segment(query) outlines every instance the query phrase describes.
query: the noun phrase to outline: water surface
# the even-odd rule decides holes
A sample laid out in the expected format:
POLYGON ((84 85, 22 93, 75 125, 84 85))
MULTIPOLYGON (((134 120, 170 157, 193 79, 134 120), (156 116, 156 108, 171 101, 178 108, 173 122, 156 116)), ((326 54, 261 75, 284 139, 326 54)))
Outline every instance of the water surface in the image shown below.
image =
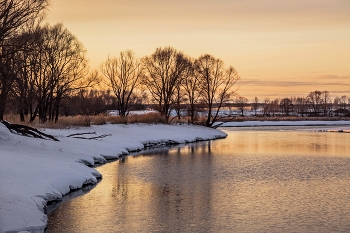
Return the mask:
POLYGON ((88 193, 65 202, 49 215, 48 232, 350 232, 350 134, 301 131, 299 127, 265 127, 263 128, 228 128, 222 129, 229 134, 226 139, 178 146, 170 149, 166 148, 150 151, 96 168, 104 175, 102 181, 88 193))

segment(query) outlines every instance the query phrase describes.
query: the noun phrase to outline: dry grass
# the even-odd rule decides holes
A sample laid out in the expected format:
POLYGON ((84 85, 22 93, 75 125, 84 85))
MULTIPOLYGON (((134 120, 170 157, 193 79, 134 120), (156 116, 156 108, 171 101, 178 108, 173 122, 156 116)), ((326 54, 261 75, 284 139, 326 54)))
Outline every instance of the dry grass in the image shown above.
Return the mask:
POLYGON ((147 113, 149 114, 142 115, 138 115, 130 116, 130 123, 149 123, 147 124, 156 123, 154 124, 161 123, 167 123, 165 117, 163 116, 159 113, 147 113))
POLYGON ((114 116, 107 116, 106 119, 107 117, 107 122, 111 124, 127 124, 128 122, 126 117, 114 116))
POLYGON ((71 116, 67 117, 61 116, 57 123, 49 122, 43 123, 39 123, 38 118, 33 122, 29 122, 29 119, 25 118, 25 123, 21 122, 18 115, 14 115, 10 114, 4 116, 4 120, 6 120, 14 124, 24 124, 32 127, 39 128, 46 128, 61 129, 79 127, 88 127, 92 125, 103 125, 108 123, 113 124, 143 123, 150 124, 166 123, 165 117, 158 113, 149 113, 142 115, 131 115, 127 117, 113 116, 100 115, 94 116, 71 116))
POLYGON ((34 122, 29 122, 28 118, 25 119, 25 123, 21 122, 18 116, 19 115, 16 115, 8 114, 4 116, 4 120, 6 120, 14 124, 24 124, 32 127, 39 128, 45 128, 60 129, 76 127, 86 127, 90 126, 92 121, 92 117, 88 116, 80 116, 60 117, 58 121, 59 122, 54 123, 54 122, 39 123, 39 120, 37 119, 36 118, 34 122))
POLYGON ((165 118, 165 117, 158 113, 146 113, 148 114, 138 115, 131 115, 126 117, 114 116, 108 116, 104 115, 92 116, 91 119, 91 124, 94 125, 100 125, 108 123, 113 124, 118 124, 139 123, 145 123, 150 124, 155 123, 166 123, 165 118))
MULTIPOLYGON (((57 129, 58 128, 62 128, 79 127, 88 127, 90 126, 92 121, 92 117, 86 116, 72 116, 68 117, 60 117, 57 123, 48 123, 51 125, 58 125, 57 129)), ((51 127, 49 126, 49 128, 53 128, 51 127)), ((46 122, 45 124, 47 124, 46 122)))
POLYGON ((4 120, 5 120, 12 123, 16 124, 20 124, 21 123, 18 115, 10 114, 5 114, 4 116, 4 120))
POLYGON ((90 121, 91 125, 103 125, 107 123, 106 116, 104 115, 97 115, 99 116, 94 116, 90 117, 90 121))

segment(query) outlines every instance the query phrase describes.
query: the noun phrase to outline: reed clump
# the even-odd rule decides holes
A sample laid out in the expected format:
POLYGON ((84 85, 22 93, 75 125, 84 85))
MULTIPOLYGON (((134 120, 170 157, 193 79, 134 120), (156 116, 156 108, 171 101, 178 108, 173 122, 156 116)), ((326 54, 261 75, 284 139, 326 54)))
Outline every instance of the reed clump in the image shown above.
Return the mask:
POLYGON ((164 116, 159 113, 153 112, 149 113, 140 115, 130 115, 128 118, 128 123, 139 123, 154 124, 167 123, 166 120, 165 116, 164 116))

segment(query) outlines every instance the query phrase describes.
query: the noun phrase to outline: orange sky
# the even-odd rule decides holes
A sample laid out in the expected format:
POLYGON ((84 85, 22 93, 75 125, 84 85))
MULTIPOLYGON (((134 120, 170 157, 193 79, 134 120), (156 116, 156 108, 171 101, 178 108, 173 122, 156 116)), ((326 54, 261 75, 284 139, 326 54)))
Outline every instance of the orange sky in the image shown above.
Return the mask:
POLYGON ((215 0, 179 0, 175 1, 165 0, 53 0, 46 20, 51 24, 62 22, 84 45, 88 52, 88 56, 92 68, 97 68, 109 55, 114 56, 127 49, 131 49, 140 57, 153 53, 157 47, 172 46, 192 57, 197 57, 202 54, 208 53, 222 59, 227 67, 231 65, 237 69, 243 79, 236 85, 240 86, 238 93, 250 99, 256 96, 261 100, 267 97, 274 98, 278 97, 305 96, 310 92, 316 90, 328 90, 333 97, 350 94, 350 0, 215 0))

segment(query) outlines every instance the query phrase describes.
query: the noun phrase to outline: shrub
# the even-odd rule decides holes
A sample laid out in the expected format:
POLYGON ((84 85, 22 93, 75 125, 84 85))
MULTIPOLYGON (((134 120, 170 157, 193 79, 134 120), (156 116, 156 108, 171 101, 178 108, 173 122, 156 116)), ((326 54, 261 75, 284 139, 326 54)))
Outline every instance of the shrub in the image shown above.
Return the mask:
MULTIPOLYGON (((60 117, 57 123, 47 123, 43 124, 48 126, 48 128, 61 128, 80 127, 87 127, 91 126, 92 117, 88 116, 82 116, 78 115, 80 116, 64 117, 60 117), (49 124, 51 125, 48 125, 49 124)), ((45 125, 44 127, 46 127, 45 125)))
POLYGON ((128 116, 128 123, 145 123, 149 124, 154 123, 154 124, 161 123, 166 123, 166 118, 159 113, 158 113, 153 112, 149 113, 141 115, 134 115, 128 116))
POLYGON ((107 117, 103 115, 99 115, 97 116, 91 117, 91 124, 94 125, 103 125, 107 123, 106 119, 107 117))
POLYGON ((109 116, 107 122, 111 124, 126 124, 128 123, 127 118, 128 117, 113 116, 109 116))

